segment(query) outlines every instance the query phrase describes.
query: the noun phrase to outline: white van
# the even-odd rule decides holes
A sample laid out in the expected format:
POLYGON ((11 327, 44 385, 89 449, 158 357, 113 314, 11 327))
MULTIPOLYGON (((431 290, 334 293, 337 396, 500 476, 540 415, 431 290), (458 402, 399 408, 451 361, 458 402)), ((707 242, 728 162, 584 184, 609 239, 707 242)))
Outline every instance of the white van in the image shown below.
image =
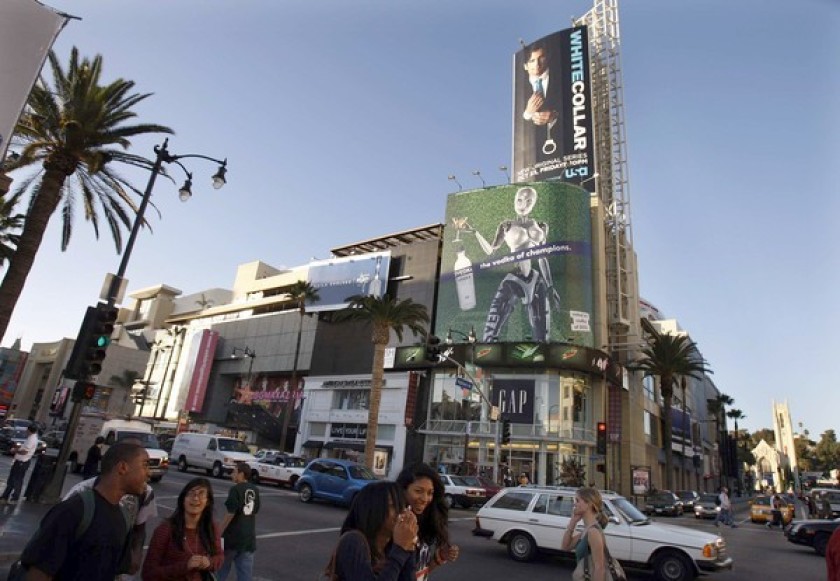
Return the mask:
POLYGON ((207 473, 219 478, 231 473, 234 469, 236 461, 251 462, 256 460, 245 443, 235 438, 216 435, 193 433, 181 433, 176 436, 170 454, 173 462, 177 462, 178 467, 181 472, 186 472, 190 467, 206 469, 207 473))

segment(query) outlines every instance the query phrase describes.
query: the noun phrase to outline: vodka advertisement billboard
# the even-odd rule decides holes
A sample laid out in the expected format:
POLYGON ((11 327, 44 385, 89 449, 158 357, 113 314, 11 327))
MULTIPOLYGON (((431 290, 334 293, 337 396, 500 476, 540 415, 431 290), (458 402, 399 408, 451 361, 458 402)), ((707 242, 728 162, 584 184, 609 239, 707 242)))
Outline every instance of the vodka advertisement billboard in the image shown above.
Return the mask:
POLYGON ((500 186, 451 194, 448 199, 437 307, 436 333, 444 337, 450 328, 466 333, 474 328, 478 343, 515 342, 564 342, 593 347, 592 328, 593 320, 590 196, 583 188, 559 182, 540 182, 500 186))
POLYGON ((314 261, 309 263, 308 282, 318 290, 319 300, 307 302, 306 311, 312 312, 343 309, 349 304, 348 298, 355 295, 368 295, 380 298, 386 293, 391 253, 386 251, 346 257, 314 261))
POLYGON ((520 182, 559 180, 579 184, 593 192, 595 184, 591 178, 595 173, 588 37, 586 27, 576 27, 551 34, 526 46, 514 55, 513 168, 513 181, 520 182))

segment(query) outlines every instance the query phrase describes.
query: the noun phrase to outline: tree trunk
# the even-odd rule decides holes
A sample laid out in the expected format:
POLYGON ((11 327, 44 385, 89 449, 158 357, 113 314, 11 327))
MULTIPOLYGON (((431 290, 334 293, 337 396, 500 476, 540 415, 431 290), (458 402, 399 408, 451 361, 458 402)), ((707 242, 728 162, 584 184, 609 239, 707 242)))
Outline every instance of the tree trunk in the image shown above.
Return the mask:
POLYGON ((666 470, 665 479, 665 489, 673 491, 673 479, 672 428, 672 423, 671 412, 673 392, 672 376, 662 376, 662 382, 661 389, 663 400, 664 424, 663 443, 663 447, 665 454, 665 466, 666 470))
POLYGON ((286 451, 287 435, 294 402, 294 396, 297 392, 297 375, 303 323, 305 311, 305 307, 301 306, 299 309, 299 326, 294 357, 292 374, 290 382, 289 399, 285 404, 282 412, 283 416, 279 449, 284 452, 286 451))
POLYGON ((381 400, 381 394, 384 375, 384 360, 385 348, 388 342, 388 331, 386 327, 384 342, 382 338, 383 333, 381 329, 374 328, 374 350, 368 420, 365 447, 365 464, 369 469, 373 469, 374 463, 374 454, 378 430, 378 419, 381 400))
POLYGON ((9 259, 6 273, 0 286, 0 342, 4 337, 11 318, 34 262, 48 224, 61 199, 61 189, 66 178, 65 173, 54 170, 46 170, 35 196, 34 202, 27 214, 16 250, 9 259))

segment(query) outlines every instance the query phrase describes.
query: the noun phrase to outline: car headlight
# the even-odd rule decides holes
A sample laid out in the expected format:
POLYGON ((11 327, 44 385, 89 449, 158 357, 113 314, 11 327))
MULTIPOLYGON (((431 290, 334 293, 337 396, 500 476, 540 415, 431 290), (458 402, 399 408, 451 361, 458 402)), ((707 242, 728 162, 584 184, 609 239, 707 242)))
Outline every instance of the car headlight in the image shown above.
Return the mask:
POLYGON ((798 524, 793 524, 790 529, 790 534, 793 535, 797 534, 797 533, 801 527, 801 524, 796 523, 798 524))

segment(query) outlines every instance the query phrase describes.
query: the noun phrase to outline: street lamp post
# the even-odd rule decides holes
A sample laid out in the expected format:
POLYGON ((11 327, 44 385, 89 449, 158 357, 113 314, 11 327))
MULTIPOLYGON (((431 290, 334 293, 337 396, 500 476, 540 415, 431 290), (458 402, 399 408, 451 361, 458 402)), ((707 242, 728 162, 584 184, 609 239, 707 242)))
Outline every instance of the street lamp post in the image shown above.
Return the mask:
POLYGON ((231 355, 231 359, 249 358, 248 371, 246 377, 246 383, 249 390, 251 387, 252 371, 254 359, 256 355, 255 351, 246 346, 244 348, 234 347, 231 355), (237 356, 238 351, 241 355, 237 356))
MULTIPOLYGON (((462 405, 465 422, 464 447, 463 456, 463 472, 465 475, 469 473, 467 456, 468 456, 470 433, 469 420, 470 401, 469 396, 466 398, 462 398, 462 405)), ((469 335, 450 328, 446 337, 446 343, 450 345, 453 343, 453 332, 465 338, 470 344, 470 366, 475 370, 474 357, 475 343, 477 339, 474 328, 471 328, 469 335)))
MULTIPOLYGON (((118 295, 138 233, 144 221, 144 216, 158 175, 162 170, 164 163, 175 163, 186 173, 187 179, 179 191, 179 199, 185 202, 191 197, 192 175, 181 162, 182 159, 195 158, 204 159, 220 165, 212 179, 214 189, 219 189, 226 184, 227 159, 221 160, 198 154, 173 155, 168 150, 168 137, 162 144, 154 147, 156 157, 124 251, 116 275, 111 278, 106 297, 107 306, 112 307, 117 303, 118 295)), ((66 464, 82 410, 83 402, 74 402, 64 440, 57 459, 55 471, 42 496, 44 502, 53 503, 60 500, 64 479, 66 464)), ((85 381, 87 377, 80 377, 78 381, 85 381)))

